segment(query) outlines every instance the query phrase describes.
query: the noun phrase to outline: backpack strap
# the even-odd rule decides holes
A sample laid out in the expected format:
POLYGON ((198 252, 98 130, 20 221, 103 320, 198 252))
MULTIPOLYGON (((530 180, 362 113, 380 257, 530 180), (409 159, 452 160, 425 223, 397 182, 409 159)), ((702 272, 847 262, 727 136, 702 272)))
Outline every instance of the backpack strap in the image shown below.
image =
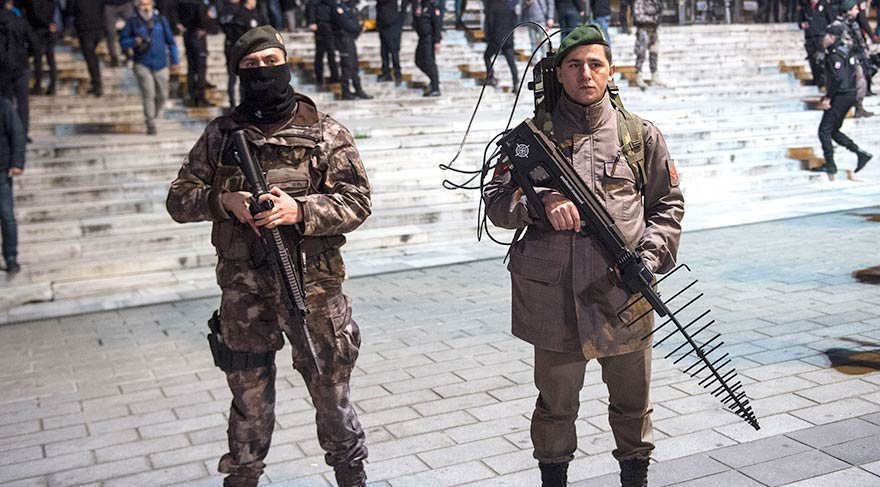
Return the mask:
POLYGON ((617 86, 610 83, 608 87, 611 102, 617 113, 617 124, 620 148, 636 179, 636 185, 639 191, 643 193, 646 182, 645 161, 644 132, 641 118, 627 111, 619 95, 619 90, 617 86))

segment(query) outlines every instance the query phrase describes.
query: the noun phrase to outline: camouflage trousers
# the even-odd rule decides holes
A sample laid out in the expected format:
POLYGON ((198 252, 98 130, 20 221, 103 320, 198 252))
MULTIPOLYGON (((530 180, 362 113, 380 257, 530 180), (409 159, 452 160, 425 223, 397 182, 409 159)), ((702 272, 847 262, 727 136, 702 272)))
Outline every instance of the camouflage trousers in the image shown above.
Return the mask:
MULTIPOLYGON (((224 342, 234 350, 257 352, 280 349, 283 344, 282 331, 291 344, 293 366, 303 377, 315 408, 318 441, 324 451, 326 464, 333 466, 340 486, 361 486, 365 481, 362 464, 367 455, 364 433, 350 400, 349 378, 358 354, 360 335, 357 325, 351 317, 350 300, 343 294, 339 281, 326 281, 307 286, 307 301, 310 313, 306 319, 324 374, 318 374, 308 354, 300 329, 287 319, 260 319, 273 317, 278 308, 273 296, 263 297, 234 288, 224 288, 221 310, 221 330, 224 342)), ((275 384, 276 370, 273 366, 227 372, 227 381, 233 397, 229 417, 228 435, 229 451, 221 459, 217 470, 228 475, 224 485, 235 487, 256 487, 265 466, 264 460, 268 453, 275 421, 275 384)))
POLYGON ((659 48, 658 25, 637 25, 636 37, 634 50, 636 58, 635 63, 636 71, 640 73, 647 53, 649 57, 649 66, 652 73, 656 72, 658 68, 658 54, 659 48))

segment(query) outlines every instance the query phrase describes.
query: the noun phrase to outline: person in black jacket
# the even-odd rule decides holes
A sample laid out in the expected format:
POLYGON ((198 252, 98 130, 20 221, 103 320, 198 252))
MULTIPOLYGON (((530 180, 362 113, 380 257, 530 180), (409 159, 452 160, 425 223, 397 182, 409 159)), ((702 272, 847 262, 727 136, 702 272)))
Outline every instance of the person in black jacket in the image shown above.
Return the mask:
POLYGON ((7 100, 0 98, 0 238, 2 238, 2 252, 4 259, 7 273, 14 274, 20 271, 20 266, 17 261, 17 226, 14 213, 13 178, 20 176, 24 170, 26 149, 26 135, 15 110, 7 100))
POLYGON ((96 52, 97 45, 102 40, 104 28, 103 15, 104 0, 68 0, 68 15, 74 19, 74 24, 82 53, 87 65, 91 83, 91 88, 88 93, 98 97, 102 96, 103 92, 99 61, 96 52))
POLYGON ((366 94, 362 88, 359 73, 359 64, 355 41, 359 35, 362 29, 357 16, 357 10, 351 1, 337 0, 333 13, 333 29, 340 58, 341 70, 342 100, 365 99, 372 99, 370 95, 366 94))
POLYGON ((56 0, 30 0, 24 4, 25 15, 32 30, 34 42, 34 80, 31 93, 35 95, 47 94, 52 96, 56 91, 57 74, 57 67, 55 57, 55 46, 58 29, 55 20, 57 4, 56 0), (44 92, 42 87, 43 61, 45 56, 49 69, 49 84, 44 92))
POLYGON ((442 12, 439 6, 432 0, 413 0, 413 26, 418 36, 418 41, 415 56, 416 66, 429 77, 430 83, 428 90, 423 94, 427 97, 436 97, 441 95, 439 87, 439 74, 436 64, 435 55, 440 53, 442 37, 442 12))
POLYGON ((823 44, 823 39, 828 25, 833 19, 831 15, 831 9, 825 0, 807 0, 802 6, 800 13, 800 26, 804 33, 807 56, 815 84, 821 88, 825 86, 824 65, 825 50, 823 44))
POLYGON ((487 44, 484 54, 484 60, 487 71, 487 78, 486 83, 493 86, 497 84, 492 66, 492 59, 500 52, 505 58, 510 69, 513 81, 514 92, 519 81, 514 50, 514 35, 509 35, 517 24, 517 16, 515 10, 515 4, 508 0, 487 0, 485 11, 485 37, 487 44))
POLYGON ((396 85, 400 85, 402 81, 402 76, 399 57, 403 18, 400 11, 398 0, 376 0, 376 20, 380 38, 381 74, 377 80, 389 82, 393 79, 396 85))
POLYGON ((634 0, 620 0, 619 5, 619 20, 621 32, 625 34, 630 34, 630 30, 629 25, 630 25, 629 18, 633 12, 633 8, 634 0))
POLYGON ((314 68, 315 78, 318 85, 325 84, 323 58, 327 58, 330 76, 328 82, 333 83, 339 82, 340 78, 339 70, 336 58, 336 42, 333 30, 333 24, 332 20, 335 0, 308 0, 306 15, 309 25, 309 29, 315 34, 315 51, 314 68))
POLYGON ((187 61, 187 85, 189 93, 189 105, 196 107, 213 105, 205 98, 208 48, 207 43, 207 27, 208 19, 207 6, 203 0, 180 0, 178 6, 178 17, 184 31, 183 35, 187 61))
POLYGON ((241 5, 238 0, 226 0, 227 2, 220 11, 219 24, 225 35, 224 44, 228 77, 227 90, 230 110, 237 106, 236 87, 238 78, 235 73, 235 66, 231 65, 232 50, 236 41, 250 29, 266 24, 266 20, 257 8, 256 0, 242 0, 241 5))
POLYGON ((873 156, 860 148, 848 137, 840 131, 845 116, 856 103, 856 60, 851 47, 842 41, 844 33, 839 24, 835 24, 829 27, 825 40, 827 48, 825 69, 826 79, 826 93, 819 104, 825 111, 820 122, 818 133, 825 160, 824 165, 811 170, 832 175, 837 172, 834 156, 832 140, 857 155, 857 165, 855 172, 860 171, 873 156))
POLYGON ((4 30, 10 50, 2 53, 3 64, 0 68, 0 96, 14 103, 21 123, 26 135, 28 131, 29 119, 29 105, 28 94, 29 72, 28 57, 34 53, 34 43, 30 27, 24 19, 19 17, 12 11, 13 5, 13 0, 3 0, 3 8, 0 8, 0 30, 4 30))
POLYGON ((175 35, 180 34, 178 14, 178 0, 157 0, 154 2, 160 14, 167 18, 171 27, 174 31, 175 35))
POLYGON ((582 0, 556 0, 556 10, 559 20, 560 28, 562 32, 562 39, 572 30, 580 25, 582 20, 587 17, 586 13, 587 4, 582 0))

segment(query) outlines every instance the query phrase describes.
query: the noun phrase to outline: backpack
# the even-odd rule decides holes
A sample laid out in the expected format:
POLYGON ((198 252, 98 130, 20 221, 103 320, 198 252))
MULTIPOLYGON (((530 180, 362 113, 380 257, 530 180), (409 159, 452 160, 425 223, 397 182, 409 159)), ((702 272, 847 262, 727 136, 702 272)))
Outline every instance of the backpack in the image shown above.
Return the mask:
POLYGON ((619 87, 609 82, 608 88, 610 100, 617 113, 617 122, 619 142, 623 155, 635 176, 637 189, 644 194, 644 187, 646 183, 644 135, 643 122, 641 118, 626 110, 619 95, 619 87))

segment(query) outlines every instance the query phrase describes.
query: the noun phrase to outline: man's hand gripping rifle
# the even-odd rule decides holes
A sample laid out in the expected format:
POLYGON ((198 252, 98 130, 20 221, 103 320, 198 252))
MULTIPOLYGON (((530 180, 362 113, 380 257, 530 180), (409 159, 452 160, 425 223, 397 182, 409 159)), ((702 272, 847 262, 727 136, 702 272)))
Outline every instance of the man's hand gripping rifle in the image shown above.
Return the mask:
MULTIPOLYGON (((260 236, 269 256, 275 273, 282 287, 281 294, 282 300, 291 317, 300 327, 309 355, 318 374, 322 374, 322 367, 306 324, 305 319, 309 312, 306 304, 303 277, 303 258, 300 246, 303 238, 302 234, 295 225, 288 228, 295 236, 292 252, 284 238, 279 227, 272 228, 260 227, 260 236)), ((272 200, 260 201, 262 196, 270 192, 263 174, 254 161, 243 132, 240 130, 233 133, 232 137, 237 161, 252 190, 249 208, 253 215, 273 209, 272 200)))
MULTIPOLYGON (((578 211, 581 222, 579 235, 593 235, 610 257, 628 290, 634 294, 640 294, 661 317, 668 317, 665 323, 654 329, 645 339, 672 321, 677 328, 657 343, 655 347, 678 332, 687 341, 665 357, 669 358, 689 343, 691 349, 676 359, 675 363, 695 352, 698 360, 684 372, 697 368, 691 375, 695 377, 705 369, 710 373, 699 384, 705 388, 716 386, 713 395, 720 398, 727 407, 757 430, 759 425, 740 382, 730 385, 736 374, 735 369, 721 370, 731 362, 727 354, 713 360, 708 356, 724 342, 710 346, 718 335, 701 344, 697 343, 694 338, 709 326, 711 322, 692 334, 686 330, 707 315, 707 311, 683 327, 675 315, 694 302, 699 296, 673 313, 666 304, 682 292, 680 292, 665 302, 654 288, 655 277, 637 251, 628 247, 621 233, 605 207, 575 171, 559 148, 529 118, 510 131, 498 142, 501 152, 508 160, 511 177, 526 195, 530 209, 543 220, 547 220, 543 200, 536 187, 555 190, 573 203, 578 211)), ((644 317, 646 313, 627 325, 644 317)))

